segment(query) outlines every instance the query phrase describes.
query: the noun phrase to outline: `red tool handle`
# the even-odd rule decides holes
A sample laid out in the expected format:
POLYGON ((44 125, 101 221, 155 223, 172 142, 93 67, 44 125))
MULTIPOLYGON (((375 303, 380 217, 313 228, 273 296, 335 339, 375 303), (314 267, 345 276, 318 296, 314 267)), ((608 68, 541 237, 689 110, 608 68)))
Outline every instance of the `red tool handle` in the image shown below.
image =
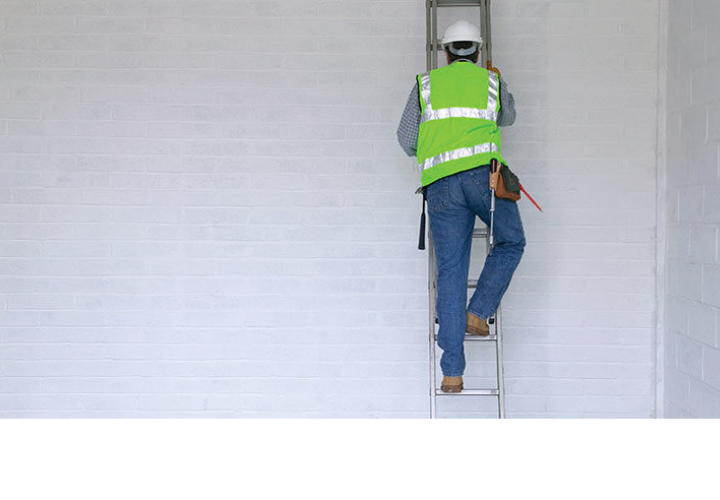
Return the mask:
POLYGON ((535 206, 539 211, 543 212, 542 208, 538 205, 536 201, 534 200, 524 188, 522 185, 523 184, 520 184, 520 188, 521 190, 535 206))

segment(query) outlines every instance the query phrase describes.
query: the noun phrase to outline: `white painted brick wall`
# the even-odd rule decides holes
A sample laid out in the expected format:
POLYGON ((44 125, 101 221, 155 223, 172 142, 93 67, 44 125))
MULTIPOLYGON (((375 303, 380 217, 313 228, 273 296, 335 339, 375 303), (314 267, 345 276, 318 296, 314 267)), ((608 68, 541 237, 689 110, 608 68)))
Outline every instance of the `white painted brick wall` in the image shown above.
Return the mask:
POLYGON ((665 360, 666 380, 665 399, 666 415, 670 417, 720 417, 720 273, 720 259, 718 235, 720 230, 720 98, 720 0, 674 0, 669 3, 667 105, 667 176, 668 222, 665 360))
MULTIPOLYGON (((428 415, 426 331, 426 254, 415 250, 419 206, 417 173, 395 142, 395 129, 415 74, 424 70, 424 1, 409 1, 0 0, 0 416, 265 416, 422 417, 428 415)), ((653 416, 654 408, 655 189, 658 1, 503 0, 494 2, 495 59, 516 97, 519 119, 504 137, 506 155, 546 212, 539 215, 526 201, 521 204, 529 245, 505 303, 507 406, 510 417, 572 417, 653 416)), ((448 415, 469 416, 492 409, 455 401, 444 406, 448 415)), ((708 94, 707 114, 719 114, 710 101, 714 76, 707 70, 698 76, 697 90, 708 94)), ((695 226, 718 218, 709 201, 688 214, 695 226)), ((470 375, 481 374, 487 355, 470 352, 470 375)), ((692 252, 705 256, 706 235, 696 235, 692 252)), ((693 387, 688 402, 702 397, 707 389, 693 387)), ((720 375, 708 371, 707 379, 716 385, 720 375)), ((682 352, 698 357, 693 343, 682 352)))

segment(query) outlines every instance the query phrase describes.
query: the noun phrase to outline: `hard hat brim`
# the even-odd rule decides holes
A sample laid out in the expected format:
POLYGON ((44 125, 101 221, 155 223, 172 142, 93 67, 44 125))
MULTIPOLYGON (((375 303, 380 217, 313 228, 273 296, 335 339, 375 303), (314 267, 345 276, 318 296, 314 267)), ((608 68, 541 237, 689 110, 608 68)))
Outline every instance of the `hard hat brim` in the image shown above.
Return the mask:
POLYGON ((467 37, 469 36, 462 37, 454 36, 450 36, 442 39, 441 44, 445 46, 451 43, 456 42, 471 42, 476 43, 482 46, 483 42, 482 37, 467 37))

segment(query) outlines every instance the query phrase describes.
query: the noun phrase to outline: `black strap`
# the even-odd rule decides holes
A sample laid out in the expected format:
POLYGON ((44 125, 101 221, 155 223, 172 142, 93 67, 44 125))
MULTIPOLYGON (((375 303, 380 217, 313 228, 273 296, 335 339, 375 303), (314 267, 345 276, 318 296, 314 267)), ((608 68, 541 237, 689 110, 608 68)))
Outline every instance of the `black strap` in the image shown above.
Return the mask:
POLYGON ((422 191, 423 196, 422 207, 422 211, 420 225, 420 229, 418 249, 421 250, 425 250, 426 248, 425 242, 426 222, 426 213, 425 209, 426 209, 427 198, 425 188, 422 191))

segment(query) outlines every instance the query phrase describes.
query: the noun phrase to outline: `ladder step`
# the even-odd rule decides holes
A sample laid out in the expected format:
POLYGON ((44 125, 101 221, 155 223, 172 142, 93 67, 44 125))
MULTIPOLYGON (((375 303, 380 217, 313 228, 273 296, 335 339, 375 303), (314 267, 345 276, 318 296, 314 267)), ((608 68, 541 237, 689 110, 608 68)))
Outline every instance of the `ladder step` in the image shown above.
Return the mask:
POLYGON ((438 396, 498 396, 500 392, 496 389, 466 389, 459 393, 445 393, 440 389, 436 389, 435 394, 438 396))
POLYGON ((477 288, 478 284, 478 280, 468 280, 468 288, 477 288))
POLYGON ((480 7, 482 0, 435 0, 439 8, 440 7, 458 7, 475 6, 480 7))
MULTIPOLYGON (((497 340, 496 334, 491 334, 487 336, 471 335, 465 335, 464 341, 468 342, 493 342, 497 340)), ((435 341, 437 341, 437 333, 435 336, 435 341)))
POLYGON ((497 341, 497 337, 495 334, 491 334, 486 336, 472 335, 466 335, 465 337, 465 341, 468 342, 493 342, 497 341))
POLYGON ((486 238, 488 235, 488 231, 486 227, 482 228, 478 228, 474 229, 473 234, 473 238, 486 238))
MULTIPOLYGON (((488 324, 491 325, 495 324, 496 318, 495 316, 491 316, 488 320, 488 324)), ((439 318, 435 317, 434 319, 434 323, 437 324, 439 324, 439 318)))

